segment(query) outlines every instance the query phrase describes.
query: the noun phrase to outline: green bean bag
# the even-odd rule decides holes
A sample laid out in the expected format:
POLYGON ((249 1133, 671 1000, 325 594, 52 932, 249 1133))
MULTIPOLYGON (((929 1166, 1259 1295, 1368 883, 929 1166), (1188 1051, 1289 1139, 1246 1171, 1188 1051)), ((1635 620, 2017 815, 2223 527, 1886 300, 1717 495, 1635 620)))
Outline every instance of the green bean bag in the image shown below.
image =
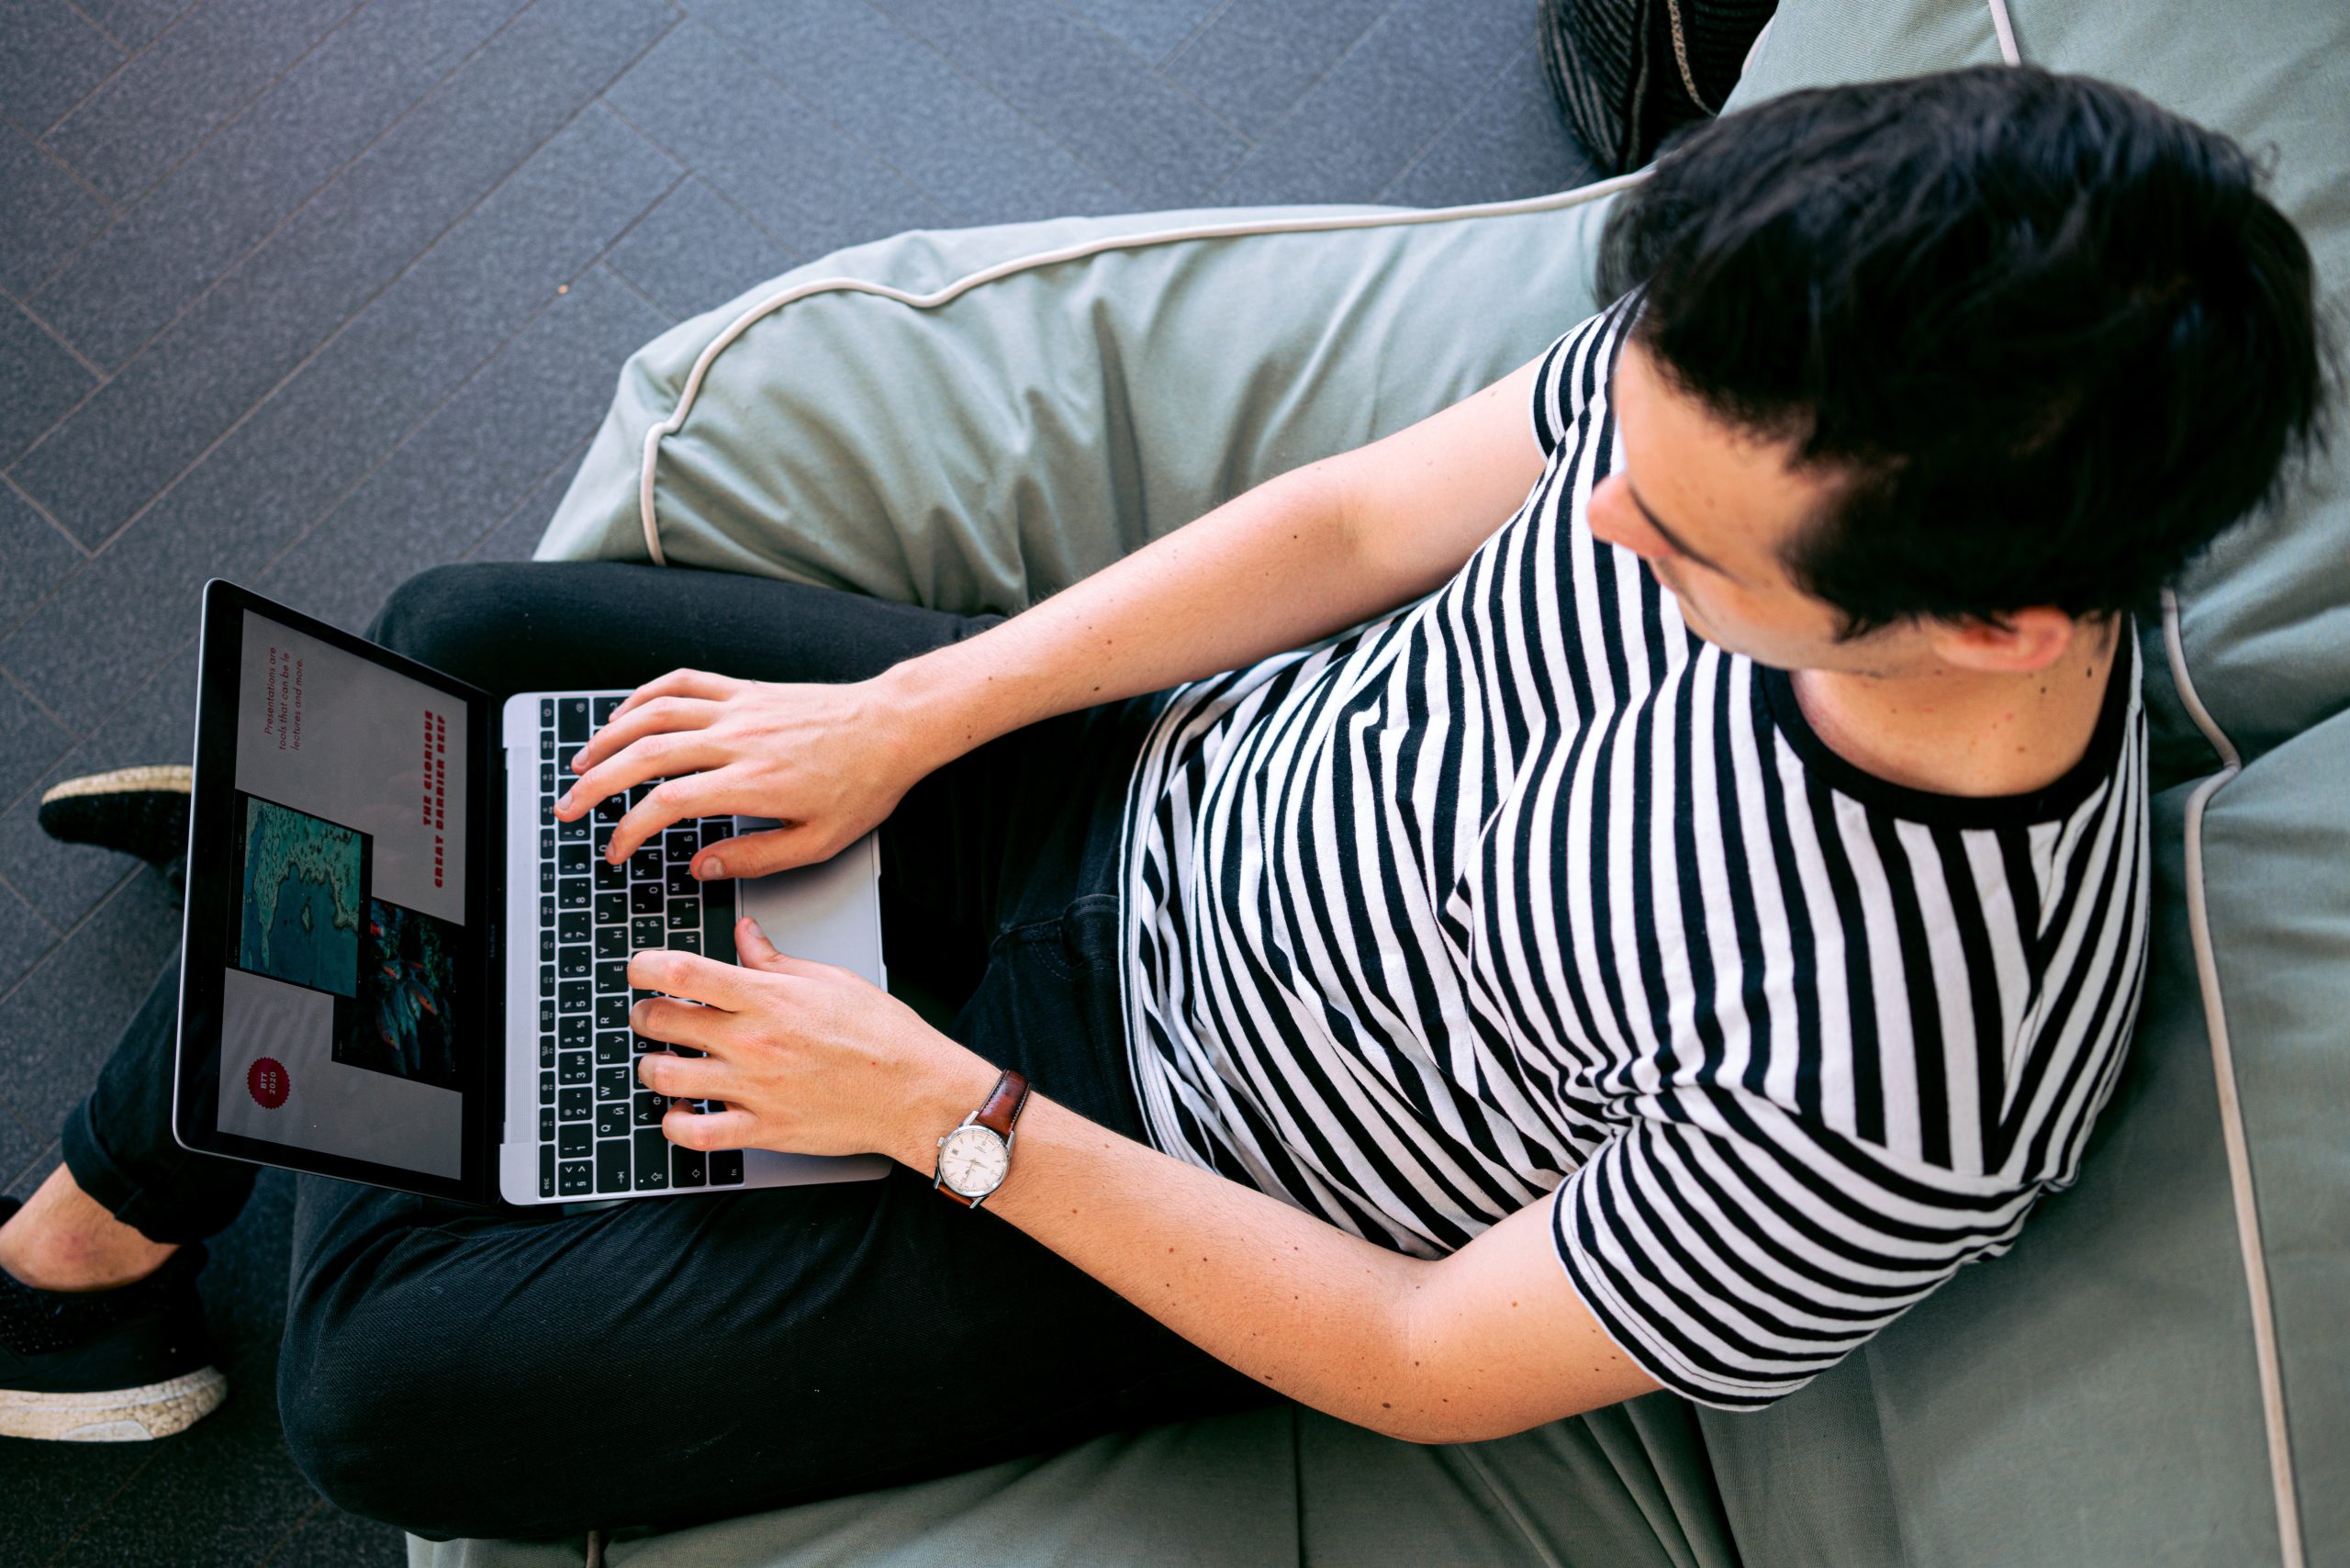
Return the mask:
MULTIPOLYGON (((2350 846, 2350 508, 2341 443, 2275 521, 2237 531, 2181 585, 2175 617, 2144 616, 2157 786, 2154 968, 2131 1061, 2074 1190, 2044 1203, 2009 1257, 1960 1276, 1838 1368, 1767 1410, 1733 1416, 1657 1396, 1486 1444, 1415 1448, 1292 1407, 1166 1426, 938 1481, 611 1544, 612 1564, 1064 1563, 1987 1564, 2350 1563, 2350 1393, 2343 1329, 2349 1273, 2350 846)), ((1015 610, 1274 474, 1400 429, 1518 364, 1585 312, 1606 186, 1550 200, 1427 214, 1365 208, 1160 214, 905 235, 826 258, 670 330, 627 362, 610 415, 541 545, 542 557, 646 559, 794 577, 963 610, 1015 610), (884 285, 899 296, 831 288, 775 303, 797 286, 840 277, 884 285), (1240 224, 1292 230, 1169 240, 1164 230, 1240 224)), ((2350 252, 2350 6, 2311 0, 2238 9, 2019 1, 2011 28, 2023 58, 2118 80, 2276 155, 2275 196, 2308 235, 2337 309, 2350 252)), ((1732 104, 1816 83, 1897 75, 2000 58, 1993 13, 1975 0, 1785 0, 1732 104)), ((584 1543, 410 1542, 414 1563, 577 1562, 584 1543)))

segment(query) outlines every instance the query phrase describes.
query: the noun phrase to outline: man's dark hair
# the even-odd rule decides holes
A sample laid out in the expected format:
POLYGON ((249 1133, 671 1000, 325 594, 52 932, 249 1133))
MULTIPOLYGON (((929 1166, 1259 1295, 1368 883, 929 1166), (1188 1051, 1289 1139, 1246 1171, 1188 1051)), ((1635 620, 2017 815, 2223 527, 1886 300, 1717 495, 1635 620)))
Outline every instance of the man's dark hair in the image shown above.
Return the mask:
POLYGON ((1673 144, 1608 218, 1600 266, 1604 297, 1644 289, 1635 336, 1673 384, 1736 428, 1796 445, 1796 462, 1838 475, 1837 502, 1784 555, 1794 580, 1842 611, 1847 637, 1912 616, 1989 620, 2027 605, 2052 604, 2077 617, 2143 607, 2226 526, 2278 493, 2288 457, 2316 441, 2328 359, 2305 242, 2259 189, 2260 172, 2239 145, 2107 82, 1993 65, 1915 79, 1796 92, 1708 124, 1673 144))

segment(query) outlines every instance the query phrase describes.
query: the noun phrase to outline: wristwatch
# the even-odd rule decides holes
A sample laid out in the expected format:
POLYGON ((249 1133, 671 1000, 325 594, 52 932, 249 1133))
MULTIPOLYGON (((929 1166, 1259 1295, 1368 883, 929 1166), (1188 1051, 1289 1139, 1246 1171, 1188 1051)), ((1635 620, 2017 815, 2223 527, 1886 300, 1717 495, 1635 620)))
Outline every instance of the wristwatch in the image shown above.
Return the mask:
POLYGON ((1018 1070, 1005 1069, 984 1103, 937 1141, 940 1149, 934 1186, 948 1198, 975 1209, 1007 1179, 1016 1121, 1028 1097, 1029 1082, 1018 1070))

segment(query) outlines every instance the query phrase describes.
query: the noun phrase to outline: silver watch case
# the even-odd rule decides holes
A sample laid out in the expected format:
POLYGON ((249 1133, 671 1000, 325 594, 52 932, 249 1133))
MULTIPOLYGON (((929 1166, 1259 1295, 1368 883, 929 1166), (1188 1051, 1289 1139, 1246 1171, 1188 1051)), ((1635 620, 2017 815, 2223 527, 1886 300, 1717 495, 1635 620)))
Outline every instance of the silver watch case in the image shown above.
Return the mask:
POLYGON ((935 1140, 940 1151, 933 1188, 944 1187, 967 1200, 974 1210, 982 1204, 986 1197, 1000 1188, 1008 1174, 1012 1148, 1017 1137, 1016 1126, 1009 1138, 996 1133, 992 1128, 977 1124, 978 1109, 974 1109, 954 1128, 935 1140), (987 1186, 975 1192, 957 1184, 946 1182, 945 1169, 948 1144, 957 1140, 988 1152, 977 1155, 980 1162, 991 1169, 993 1178, 987 1186))

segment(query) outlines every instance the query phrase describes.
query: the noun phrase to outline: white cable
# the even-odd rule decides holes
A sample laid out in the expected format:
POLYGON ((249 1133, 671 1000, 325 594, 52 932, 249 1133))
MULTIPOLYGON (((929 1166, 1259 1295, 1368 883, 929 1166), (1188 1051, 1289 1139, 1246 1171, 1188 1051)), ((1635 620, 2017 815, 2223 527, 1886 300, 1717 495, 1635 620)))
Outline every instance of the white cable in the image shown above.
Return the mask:
POLYGON ((2203 873, 2202 820, 2209 797, 2241 773, 2240 756, 2200 701, 2186 663, 2177 595, 2166 588, 2162 594, 2164 636, 2171 675, 2186 711, 2222 761, 2221 769, 2198 785, 2186 805, 2184 845, 2186 890, 2191 946, 2205 1014, 2220 1115, 2251 1314, 2283 1568, 2303 1568, 2304 1562, 2278 1350, 2245 1132, 2210 925, 2203 873))
POLYGON ((1596 200, 1645 178, 1644 170, 1563 192, 1506 201, 1446 207, 1211 224, 1094 240, 1005 261, 967 275, 933 293, 918 295, 883 284, 846 277, 812 280, 789 287, 746 309, 699 353, 672 414, 646 432, 639 485, 641 522, 650 559, 655 566, 666 566, 658 531, 653 489, 660 441, 683 426, 714 358, 759 319, 785 305, 820 292, 853 291, 877 295, 919 309, 935 308, 973 287, 1015 273, 1111 251, 1194 240, 1429 223, 1543 211, 1596 200))

